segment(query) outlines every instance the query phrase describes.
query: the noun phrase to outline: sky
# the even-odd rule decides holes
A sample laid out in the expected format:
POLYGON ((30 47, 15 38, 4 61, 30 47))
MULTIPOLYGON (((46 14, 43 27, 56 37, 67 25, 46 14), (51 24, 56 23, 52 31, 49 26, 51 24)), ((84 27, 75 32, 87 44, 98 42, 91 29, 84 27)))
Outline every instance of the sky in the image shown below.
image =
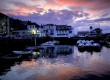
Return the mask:
POLYGON ((89 27, 92 26, 94 27, 92 28, 98 28, 100 27, 103 31, 103 33, 107 33, 110 32, 110 0, 0 0, 0 12, 1 12, 13 18, 23 20, 23 21, 30 20, 30 21, 38 23, 39 25, 44 24, 52 24, 65 25, 69 25, 73 27, 77 31, 85 31, 89 30, 89 27))

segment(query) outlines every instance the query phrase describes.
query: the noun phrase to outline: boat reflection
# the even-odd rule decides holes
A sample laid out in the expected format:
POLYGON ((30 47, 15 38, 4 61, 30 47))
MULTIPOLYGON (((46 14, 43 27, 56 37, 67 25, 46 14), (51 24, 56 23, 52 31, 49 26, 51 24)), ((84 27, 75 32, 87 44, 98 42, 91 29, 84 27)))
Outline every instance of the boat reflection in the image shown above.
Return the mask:
POLYGON ((102 48, 102 46, 98 47, 94 47, 96 48, 92 47, 85 47, 87 48, 83 47, 78 47, 78 50, 81 52, 85 52, 85 51, 93 53, 94 52, 100 52, 102 48))
MULTIPOLYGON (((84 51, 86 52, 80 52, 76 46, 66 45, 59 45, 52 47, 50 46, 46 47, 40 46, 39 50, 37 50, 31 54, 27 55, 20 55, 22 56, 18 59, 13 59, 15 60, 9 59, 10 60, 5 59, 1 60, 0 65, 0 79, 3 80, 80 80, 84 79, 85 80, 92 80, 90 79, 89 79, 88 75, 94 75, 99 77, 100 79, 93 79, 96 80, 103 80, 101 79, 103 76, 101 75, 109 74, 106 72, 110 72, 110 52, 110 48, 102 47, 101 52, 93 52, 93 54, 91 54, 91 52, 84 51)), ((102 79, 105 80, 110 80, 110 79, 102 79)))
POLYGON ((54 46, 40 46, 40 49, 37 51, 35 51, 32 53, 34 58, 41 57, 55 58, 56 57, 59 55, 68 55, 73 53, 74 51, 74 47, 70 45, 58 45, 54 46))
POLYGON ((26 61, 31 61, 33 59, 37 59, 41 57, 41 58, 45 58, 43 57, 48 58, 55 58, 59 55, 68 55, 73 53, 74 47, 75 46, 65 45, 58 45, 51 47, 52 46, 47 46, 43 47, 45 46, 39 46, 43 48, 41 50, 41 48, 35 51, 31 54, 26 54, 24 55, 20 54, 16 54, 16 55, 12 53, 11 52, 11 56, 16 56, 14 57, 11 57, 8 55, 2 57, 1 55, 0 60, 0 64, 1 66, 0 71, 0 75, 6 74, 9 70, 10 71, 11 66, 13 66, 17 64, 21 64, 21 62, 26 61), (17 59, 16 57, 17 56, 17 59))
POLYGON ((17 60, 7 60, 1 63, 0 64, 0 72, 2 72, 0 78, 2 80, 92 80, 90 79, 98 80, 110 80, 110 79, 105 79, 106 77, 106 76, 102 79, 103 75, 110 74, 107 72, 110 72, 110 52, 110 48, 102 47, 102 48, 101 52, 93 52, 92 56, 91 53, 92 52, 86 52, 88 51, 82 52, 78 51, 78 49, 75 45, 74 47, 69 45, 57 45, 59 46, 49 47, 43 47, 43 45, 41 50, 41 47, 38 51, 32 52, 34 53, 30 56, 28 55, 27 57, 31 57, 30 61, 26 60, 26 57, 24 57, 27 55, 23 55, 23 58, 24 58, 22 61, 20 60, 21 58, 17 60), (66 52, 65 55, 63 55, 64 53, 62 52, 66 52), (93 77, 95 76, 96 78, 93 77), (74 53, 73 51, 74 49, 74 53), (91 76, 89 77, 87 76, 91 76), (34 58, 36 59, 33 59, 34 58), (92 79, 91 77, 92 76, 92 79))

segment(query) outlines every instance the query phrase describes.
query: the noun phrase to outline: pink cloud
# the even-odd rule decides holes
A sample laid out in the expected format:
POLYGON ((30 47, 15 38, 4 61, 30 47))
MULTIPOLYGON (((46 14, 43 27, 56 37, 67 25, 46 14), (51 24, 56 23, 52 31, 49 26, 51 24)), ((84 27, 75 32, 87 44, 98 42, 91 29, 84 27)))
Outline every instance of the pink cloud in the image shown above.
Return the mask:
MULTIPOLYGON (((86 24, 87 22, 91 23, 91 21, 96 19, 98 20, 99 19, 104 16, 101 15, 108 14, 105 16, 109 15, 108 16, 109 18, 110 5, 110 0, 0 0, 0 3, 2 3, 0 6, 0 11, 6 14, 10 14, 14 16, 18 16, 18 19, 20 16, 21 20, 23 18, 29 20, 30 20, 41 23, 56 23, 54 24, 58 23, 65 24, 70 24, 70 23, 74 25, 73 23, 76 21, 79 23, 75 23, 78 24, 80 23, 78 22, 82 22, 86 24), (91 19, 91 16, 96 17, 91 19), (88 21, 89 19, 90 21, 88 21)), ((84 24, 80 24, 83 25, 84 25, 84 24)))
POLYGON ((0 11, 3 13, 7 14, 20 15, 26 15, 36 12, 41 12, 42 10, 42 9, 38 7, 38 4, 31 2, 29 1, 31 0, 26 1, 28 2, 25 1, 25 2, 21 0, 17 1, 12 0, 6 1, 7 0, 2 0, 1 3, 4 3, 0 5, 0 11))
POLYGON ((100 12, 105 11, 105 9, 109 8, 110 10, 110 0, 57 0, 57 4, 58 3, 62 5, 68 5, 70 7, 75 7, 72 9, 74 10, 74 8, 78 7, 78 8, 82 8, 86 9, 86 11, 92 14, 95 14, 100 12))
POLYGON ((89 13, 93 14, 97 14, 102 12, 103 11, 104 11, 109 8, 110 8, 109 6, 110 4, 110 0, 39 0, 41 1, 37 0, 29 0, 25 1, 19 0, 20 1, 8 0, 10 1, 5 0, 1 0, 1 3, 4 3, 0 5, 0 11, 1 9, 3 13, 18 15, 24 15, 36 12, 43 12, 43 10, 46 11, 44 10, 48 11, 49 9, 60 10, 64 9, 64 7, 66 7, 72 10, 75 10, 75 8, 79 9, 81 10, 79 11, 84 10, 89 13), (12 5, 12 7, 9 6, 12 5))

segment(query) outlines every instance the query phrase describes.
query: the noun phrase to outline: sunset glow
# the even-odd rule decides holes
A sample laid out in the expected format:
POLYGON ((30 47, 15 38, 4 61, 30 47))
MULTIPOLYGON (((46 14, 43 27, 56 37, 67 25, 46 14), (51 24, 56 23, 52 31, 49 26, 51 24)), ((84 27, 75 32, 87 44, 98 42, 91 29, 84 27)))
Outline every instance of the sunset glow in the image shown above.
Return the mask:
POLYGON ((101 25, 100 27, 105 31, 108 32, 110 32, 110 28, 109 24, 110 18, 110 1, 108 0, 0 0, 0 3, 3 3, 0 6, 0 11, 5 14, 11 16, 9 17, 17 18, 23 20, 30 20, 39 24, 46 24, 50 23, 57 24, 65 24, 70 25, 74 27, 88 26, 93 26, 95 28, 100 26, 98 24, 97 26, 98 21, 101 25))

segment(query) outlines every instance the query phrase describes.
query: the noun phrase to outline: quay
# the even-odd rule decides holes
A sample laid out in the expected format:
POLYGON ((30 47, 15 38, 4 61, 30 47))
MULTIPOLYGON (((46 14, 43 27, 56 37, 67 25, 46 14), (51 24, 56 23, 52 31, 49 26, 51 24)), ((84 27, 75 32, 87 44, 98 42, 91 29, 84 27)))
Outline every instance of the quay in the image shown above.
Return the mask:
MULTIPOLYGON (((35 43, 34 38, 32 39, 12 39, 8 38, 6 39, 2 38, 4 39, 0 39, 0 46, 1 44, 0 49, 2 51, 9 51, 15 49, 22 49, 27 46, 34 46, 34 41, 35 43)), ((99 37, 77 37, 65 38, 61 37, 63 38, 55 38, 54 39, 55 40, 60 41, 60 44, 64 44, 75 45, 77 41, 77 40, 81 39, 84 40, 82 39, 87 40, 94 40, 96 42, 104 41, 105 39, 105 37, 103 36, 99 37)), ((39 45, 43 43, 48 41, 52 41, 53 40, 53 38, 51 37, 46 37, 42 38, 36 38, 36 44, 39 45)))

